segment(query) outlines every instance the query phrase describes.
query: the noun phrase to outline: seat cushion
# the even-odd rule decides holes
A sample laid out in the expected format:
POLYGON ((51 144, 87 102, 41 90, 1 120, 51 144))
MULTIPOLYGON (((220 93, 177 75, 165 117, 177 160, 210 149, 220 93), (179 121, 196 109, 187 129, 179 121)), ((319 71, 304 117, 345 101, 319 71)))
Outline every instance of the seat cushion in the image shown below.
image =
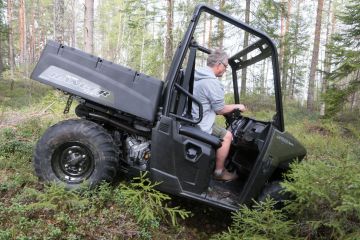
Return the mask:
POLYGON ((209 144, 216 149, 217 149, 222 146, 222 142, 221 139, 214 136, 203 131, 196 127, 190 126, 181 126, 179 130, 179 134, 190 137, 203 142, 209 144))

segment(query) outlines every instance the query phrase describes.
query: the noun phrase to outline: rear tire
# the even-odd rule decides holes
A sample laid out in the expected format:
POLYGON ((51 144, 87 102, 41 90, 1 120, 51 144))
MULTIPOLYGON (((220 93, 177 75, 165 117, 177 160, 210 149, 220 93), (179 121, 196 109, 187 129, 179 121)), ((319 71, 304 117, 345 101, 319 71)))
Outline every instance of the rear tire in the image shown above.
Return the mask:
POLYGON ((66 120, 58 123, 48 129, 37 143, 34 155, 33 162, 36 174, 41 181, 50 182, 64 183, 68 189, 78 188, 85 180, 90 187, 94 187, 102 181, 112 182, 117 173, 118 167, 118 151, 110 134, 101 126, 93 122, 82 119, 66 120))

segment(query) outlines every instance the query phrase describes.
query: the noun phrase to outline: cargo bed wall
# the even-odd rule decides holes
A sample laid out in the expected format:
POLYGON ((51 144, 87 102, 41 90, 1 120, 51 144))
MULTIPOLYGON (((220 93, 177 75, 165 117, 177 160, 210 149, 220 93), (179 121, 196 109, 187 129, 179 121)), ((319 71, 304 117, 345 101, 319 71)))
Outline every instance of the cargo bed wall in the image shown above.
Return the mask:
POLYGON ((31 75, 31 78, 38 81, 91 101, 125 112, 132 114, 149 121, 154 121, 160 98, 162 92, 163 82, 159 80, 124 67, 91 55, 76 49, 65 46, 53 41, 49 41, 42 53, 38 63, 31 75))

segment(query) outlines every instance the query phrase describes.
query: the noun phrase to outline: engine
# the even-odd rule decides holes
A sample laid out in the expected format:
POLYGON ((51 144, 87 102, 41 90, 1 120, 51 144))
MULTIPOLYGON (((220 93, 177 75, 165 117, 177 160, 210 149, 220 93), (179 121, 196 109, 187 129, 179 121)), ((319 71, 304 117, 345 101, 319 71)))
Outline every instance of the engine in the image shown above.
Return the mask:
POLYGON ((132 166, 138 166, 143 170, 147 169, 146 168, 147 163, 150 158, 150 149, 151 141, 144 138, 145 137, 131 135, 127 137, 125 141, 126 153, 126 159, 128 164, 132 166))

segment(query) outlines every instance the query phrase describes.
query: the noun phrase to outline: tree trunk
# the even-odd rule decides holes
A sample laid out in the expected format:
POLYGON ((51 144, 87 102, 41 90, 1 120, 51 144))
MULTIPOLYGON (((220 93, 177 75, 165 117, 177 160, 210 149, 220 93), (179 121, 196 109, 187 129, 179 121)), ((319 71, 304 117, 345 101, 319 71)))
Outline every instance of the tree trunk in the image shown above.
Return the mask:
MULTIPOLYGON (((241 76, 241 87, 240 96, 243 97, 246 95, 246 91, 247 73, 247 69, 246 67, 242 69, 241 76)), ((250 20, 250 0, 246 0, 245 19, 245 23, 249 24, 250 20)), ((244 37, 243 48, 246 48, 248 45, 249 37, 249 33, 247 32, 245 32, 244 37)), ((242 57, 245 62, 247 59, 247 55, 246 55, 242 57)))
POLYGON ((93 54, 94 50, 93 39, 94 19, 94 0, 85 0, 85 6, 84 23, 85 27, 84 32, 84 47, 86 52, 93 54))
POLYGON ((33 2, 32 3, 33 5, 31 11, 31 17, 30 22, 31 20, 30 31, 30 37, 29 54, 29 62, 32 63, 35 61, 35 49, 36 39, 35 22, 35 4, 37 3, 33 2))
MULTIPOLYGON (((295 86, 295 71, 297 64, 296 65, 297 60, 297 56, 294 54, 292 57, 291 62, 292 60, 291 66, 289 84, 288 95, 290 96, 290 100, 294 98, 295 86)), ((296 22, 295 27, 294 40, 295 38, 294 46, 297 47, 298 43, 298 38, 300 22, 300 5, 302 1, 303 0, 298 0, 296 8, 296 15, 295 20, 296 22)))
POLYGON ((173 51, 173 35, 174 15, 174 1, 172 0, 167 0, 167 18, 166 31, 165 50, 165 65, 164 76, 165 76, 169 69, 172 61, 173 51))
POLYGON ((8 0, 7 3, 7 14, 9 31, 8 34, 8 47, 9 55, 8 53, 9 58, 9 62, 11 78, 11 90, 13 90, 14 80, 14 59, 13 44, 14 46, 13 37, 13 0, 8 0))
POLYGON ((356 111, 357 102, 357 98, 358 92, 354 92, 351 97, 350 106, 350 110, 351 112, 356 111))
POLYGON ((4 58, 5 49, 3 49, 3 35, 6 35, 6 32, 4 31, 3 18, 3 8, 4 4, 2 0, 0 0, 0 33, 0 81, 2 78, 2 74, 1 74, 4 68, 3 58, 4 58))
POLYGON ((329 50, 329 45, 331 45, 332 40, 331 40, 333 33, 334 35, 336 19, 335 9, 334 7, 335 3, 330 0, 328 10, 328 20, 326 38, 326 46, 324 64, 324 76, 322 80, 321 92, 322 98, 320 106, 320 116, 325 116, 326 112, 326 105, 325 101, 322 97, 326 94, 327 84, 328 86, 327 80, 331 71, 331 59, 332 57, 330 48, 329 50))
MULTIPOLYGON (((225 36, 224 31, 224 21, 221 19, 219 19, 218 35, 218 39, 219 43, 218 46, 221 50, 223 48, 224 36, 225 36)), ((220 0, 219 6, 219 10, 222 11, 224 11, 225 4, 225 0, 220 0)))
POLYGON ((118 30, 117 39, 116 48, 115 59, 113 60, 121 62, 121 54, 123 42, 123 38, 125 33, 124 32, 124 26, 125 28, 123 21, 123 17, 121 14, 120 20, 118 26, 118 30))
MULTIPOLYGON (((141 47, 140 64, 140 72, 144 72, 144 65, 145 59, 144 61, 145 53, 145 41, 147 30, 147 21, 146 23, 147 17, 147 7, 145 7, 144 12, 143 22, 142 37, 141 47)), ((172 34, 172 26, 171 29, 171 37, 170 41, 171 47, 171 52, 167 53, 170 54, 170 58, 171 59, 172 54, 172 41, 173 43, 172 34)), ((145 1, 145 6, 147 6, 147 1, 145 1)), ((170 1, 172 0, 167 0, 170 1)), ((170 60, 170 62, 172 61, 170 60)))
MULTIPOLYGON (((202 46, 206 46, 206 33, 207 33, 206 31, 207 27, 206 29, 207 25, 207 15, 204 14, 203 17, 203 27, 204 31, 203 29, 202 40, 202 46)), ((206 60, 205 58, 201 58, 201 65, 205 66, 204 65, 206 64, 206 60)))
POLYGON ((311 63, 309 82, 308 86, 307 103, 307 110, 311 112, 314 110, 314 101, 315 81, 315 77, 319 54, 319 48, 320 40, 321 28, 322 12, 323 8, 324 0, 318 0, 317 15, 316 17, 314 44, 311 63))
MULTIPOLYGON (((208 48, 211 49, 212 45, 212 39, 213 23, 213 16, 210 15, 209 18, 209 23, 208 38, 208 48)), ((212 5, 212 1, 210 1, 211 6, 212 5)))
POLYGON ((260 79, 260 90, 259 94, 262 96, 265 96, 265 90, 266 86, 265 85, 267 77, 266 72, 267 74, 267 61, 265 58, 262 62, 262 68, 261 72, 262 72, 260 79))
MULTIPOLYGON (((3 53, 2 48, 2 43, 1 38, 0 38, 0 80, 1 78, 1 74, 3 70, 4 66, 3 65, 3 61, 2 57, 3 55, 2 51, 3 53)), ((1 37, 1 36, 2 35, 0 31, 0 36, 1 37)), ((0 30, 2 30, 1 27, 0 30)))
POLYGON ((64 0, 55 0, 54 5, 54 39, 60 43, 63 43, 64 41, 64 8, 65 8, 64 4, 64 0))
POLYGON ((72 17, 71 24, 71 35, 70 37, 71 41, 70 43, 72 47, 76 47, 76 0, 72 0, 71 3, 71 13, 72 17))
MULTIPOLYGON (((2 77, 2 74, 1 74, 4 68, 3 57, 5 50, 4 52, 2 45, 3 47, 2 43, 3 37, 4 32, 3 27, 2 13, 0 13, 0 81, 2 77)), ((1 0, 0 1, 0 11, 4 10, 2 9, 3 5, 3 4, 1 0)))
POLYGON ((289 64, 290 56, 290 50, 287 48, 289 44, 289 31, 291 20, 291 9, 292 5, 291 4, 291 0, 288 0, 287 5, 286 24, 284 35, 284 39, 283 44, 284 44, 283 48, 283 52, 282 67, 282 84, 283 94, 285 98, 287 94, 288 96, 287 89, 288 83, 287 81, 289 64))
POLYGON ((25 63, 26 53, 26 31, 25 6, 25 2, 24 0, 20 0, 19 15, 19 32, 20 38, 19 36, 20 54, 20 64, 24 64, 25 63))
POLYGON ((284 51, 285 33, 284 35, 285 27, 285 23, 284 25, 285 19, 285 11, 283 6, 284 2, 282 0, 281 5, 281 10, 280 33, 280 43, 279 58, 279 62, 280 72, 282 72, 283 66, 284 51))

